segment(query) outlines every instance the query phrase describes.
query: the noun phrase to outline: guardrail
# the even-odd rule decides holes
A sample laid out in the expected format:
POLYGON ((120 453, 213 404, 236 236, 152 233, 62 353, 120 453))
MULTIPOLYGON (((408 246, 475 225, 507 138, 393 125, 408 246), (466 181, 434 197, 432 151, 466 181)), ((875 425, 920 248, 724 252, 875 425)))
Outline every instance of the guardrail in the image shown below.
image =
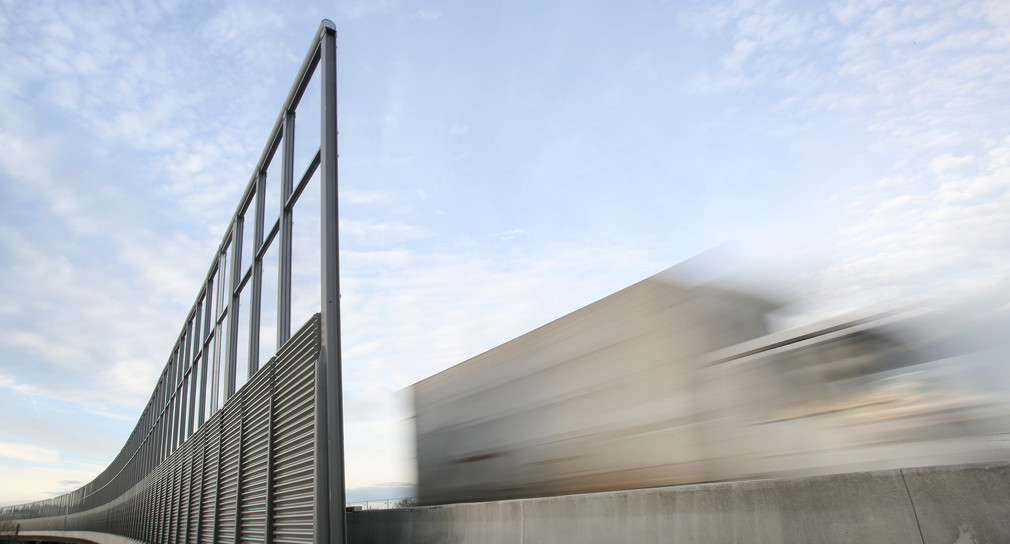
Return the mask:
MULTIPOLYGON (((252 175, 150 399, 121 452, 97 478, 76 491, 50 499, 0 509, 0 515, 19 522, 23 530, 82 530, 112 533, 151 542, 261 542, 265 543, 338 542, 345 541, 341 394, 337 203, 336 31, 332 22, 324 20, 316 33, 252 175), (293 233, 296 204, 314 182, 319 189, 318 313, 292 336, 293 233), (320 98, 318 147, 301 172, 295 172, 296 146, 296 111, 312 84, 317 84, 320 98), (273 351, 260 342, 275 331, 277 354, 266 365, 259 362, 273 351), (276 291, 264 286, 264 276, 276 278, 276 291), (264 295, 276 305, 264 305, 264 295), (276 211, 266 209, 276 201, 276 211), (267 179, 279 171, 279 179, 267 179)), ((296 262, 302 265, 315 260, 312 248, 296 262)), ((314 213, 299 206, 298 213, 314 213)))

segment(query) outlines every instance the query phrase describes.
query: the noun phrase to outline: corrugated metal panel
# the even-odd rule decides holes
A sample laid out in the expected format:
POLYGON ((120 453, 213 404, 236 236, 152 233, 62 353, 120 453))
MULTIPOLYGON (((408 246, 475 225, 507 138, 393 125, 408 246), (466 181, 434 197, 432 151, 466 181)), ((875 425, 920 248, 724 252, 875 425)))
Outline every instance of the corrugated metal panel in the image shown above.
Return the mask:
MULTIPOLYGON (((67 511, 67 527, 115 532, 151 543, 266 543, 268 535, 278 544, 312 542, 314 514, 315 402, 315 368, 319 355, 319 316, 315 316, 284 345, 284 350, 260 369, 230 401, 169 456, 114 500, 84 511, 84 506, 98 494, 66 497, 34 504, 35 518, 23 520, 24 530, 62 530, 67 511)), ((138 449, 136 475, 149 460, 147 447, 156 447, 158 432, 152 432, 151 439, 138 449)))
POLYGON ((203 506, 200 520, 201 526, 199 541, 205 543, 215 543, 215 518, 216 508, 220 429, 220 419, 221 413, 219 412, 207 422, 201 431, 206 431, 204 454, 203 479, 203 491, 202 498, 203 506))
POLYGON ((190 475, 190 497, 188 517, 189 521, 185 542, 191 544, 199 542, 200 517, 203 491, 203 452, 205 445, 204 434, 199 434, 190 439, 194 446, 192 458, 192 469, 190 475))
POLYGON ((218 535, 217 544, 235 543, 235 536, 240 453, 242 396, 244 392, 239 392, 230 399, 224 410, 223 435, 219 494, 217 505, 218 511, 218 535))
POLYGON ((191 489, 190 478, 192 467, 192 460, 193 443, 190 442, 183 445, 182 449, 184 454, 180 456, 180 464, 179 468, 180 474, 179 479, 180 499, 178 507, 178 530, 175 538, 175 542, 185 542, 189 524, 189 508, 191 501, 191 489))
POLYGON ((242 441, 243 445, 241 462, 242 472, 240 540, 244 543, 264 543, 266 535, 266 510, 267 500, 270 409, 273 384, 272 379, 273 365, 261 369, 248 383, 243 390, 245 395, 242 430, 243 434, 242 441))
POLYGON ((287 343, 275 362, 276 388, 274 423, 274 446, 273 541, 277 544, 312 542, 314 496, 313 492, 314 430, 314 368, 319 352, 318 316, 313 319, 287 343))
POLYGON ((158 542, 170 542, 168 537, 170 509, 168 504, 169 486, 167 475, 169 468, 168 463, 163 462, 156 471, 158 484, 157 506, 158 516, 158 542))
POLYGON ((179 530, 181 522, 182 506, 182 475, 181 466, 183 458, 180 456, 173 456, 172 461, 171 484, 172 489, 171 514, 171 523, 168 542, 177 542, 179 539, 179 530))

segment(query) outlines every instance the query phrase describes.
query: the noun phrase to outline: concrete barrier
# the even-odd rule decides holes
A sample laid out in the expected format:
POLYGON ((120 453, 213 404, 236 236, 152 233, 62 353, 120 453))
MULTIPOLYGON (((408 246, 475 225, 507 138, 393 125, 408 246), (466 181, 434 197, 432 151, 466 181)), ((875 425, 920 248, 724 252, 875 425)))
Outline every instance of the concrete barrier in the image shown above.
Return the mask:
POLYGON ((1010 464, 996 463, 949 467, 935 467, 902 470, 917 515, 923 543, 928 544, 973 544, 1010 542, 1010 464))
POLYGON ((378 543, 601 543, 608 542, 753 543, 960 543, 1010 542, 1010 463, 895 470, 797 478, 692 485, 532 499, 357 512, 348 514, 349 542, 355 544, 378 543))
POLYGON ((19 534, 19 541, 26 541, 30 542, 37 541, 52 543, 95 544, 143 544, 140 541, 106 533, 87 531, 53 531, 26 531, 19 534))

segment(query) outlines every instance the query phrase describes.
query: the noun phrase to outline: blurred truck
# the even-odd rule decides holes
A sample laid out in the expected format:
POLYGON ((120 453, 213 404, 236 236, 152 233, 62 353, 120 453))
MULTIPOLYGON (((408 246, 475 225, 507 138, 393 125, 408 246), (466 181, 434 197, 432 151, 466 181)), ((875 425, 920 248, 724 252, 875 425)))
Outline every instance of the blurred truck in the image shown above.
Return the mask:
POLYGON ((494 500, 756 478, 818 474, 1006 458, 1005 438, 1006 414, 947 387, 929 371, 916 370, 932 360, 935 338, 921 338, 917 318, 901 315, 882 315, 829 322, 769 335, 765 317, 778 304, 737 290, 708 285, 681 285, 670 270, 647 279, 413 385, 415 414, 419 502, 425 504, 494 500))

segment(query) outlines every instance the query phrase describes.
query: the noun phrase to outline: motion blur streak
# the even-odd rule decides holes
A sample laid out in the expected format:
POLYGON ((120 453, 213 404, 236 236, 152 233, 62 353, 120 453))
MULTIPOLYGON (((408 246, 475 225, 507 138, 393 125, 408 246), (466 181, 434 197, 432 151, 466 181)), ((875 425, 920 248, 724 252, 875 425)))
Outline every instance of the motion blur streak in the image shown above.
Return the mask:
POLYGON ((781 304, 728 286, 687 282, 674 268, 638 283, 414 385, 420 502, 427 504, 514 498, 730 480, 837 473, 890 468, 1010 459, 1010 411, 1006 396, 1008 347, 1004 332, 1010 330, 1007 301, 988 297, 978 304, 885 312, 880 309, 777 332, 768 330, 769 317, 781 304))

